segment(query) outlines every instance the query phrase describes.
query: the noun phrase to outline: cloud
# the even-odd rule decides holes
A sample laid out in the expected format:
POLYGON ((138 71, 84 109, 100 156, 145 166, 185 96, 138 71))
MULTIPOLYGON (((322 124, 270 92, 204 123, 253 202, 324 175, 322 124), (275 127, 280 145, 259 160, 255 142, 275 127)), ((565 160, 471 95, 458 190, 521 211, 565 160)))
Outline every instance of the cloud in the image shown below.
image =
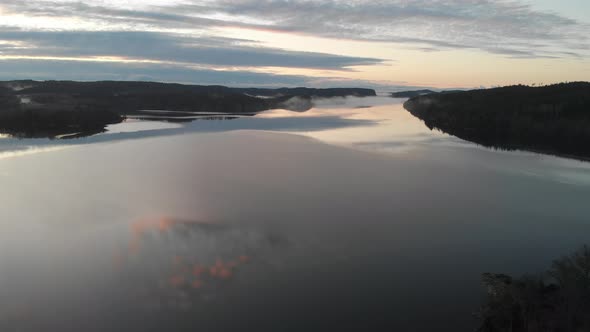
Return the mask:
POLYGON ((114 7, 110 7, 87 3, 80 1, 58 1, 34 0, 30 1, 6 0, 0 6, 4 10, 5 14, 18 14, 25 15, 29 17, 40 17, 59 18, 78 17, 87 20, 95 20, 103 24, 107 24, 107 30, 110 26, 121 27, 125 27, 131 30, 135 29, 144 30, 151 27, 152 29, 160 27, 172 28, 180 27, 203 28, 219 22, 211 19, 192 16, 181 13, 166 12, 163 8, 153 7, 149 10, 134 9, 114 7))
POLYGON ((351 66, 379 64, 382 60, 371 58, 353 57, 307 52, 298 52, 269 48, 239 45, 245 41, 236 39, 207 37, 194 37, 185 35, 135 31, 84 31, 80 32, 66 31, 0 31, 0 40, 23 43, 29 46, 25 48, 16 48, 0 44, 0 55, 71 57, 121 57, 134 59, 181 63, 188 63, 196 65, 233 66, 248 67, 268 66, 341 70, 351 66))
MULTIPOLYGON (((242 15, 255 18, 263 18, 274 23, 264 28, 280 31, 303 33, 318 36, 374 41, 419 44, 438 49, 468 48, 479 49, 493 53, 528 55, 531 57, 563 54, 562 50, 575 51, 587 51, 589 47, 587 32, 589 27, 585 24, 553 13, 537 11, 529 5, 516 1, 480 0, 417 0, 413 1, 401 0, 360 0, 352 1, 316 0, 291 1, 283 0, 222 0, 210 1, 192 1, 200 9, 205 3, 210 13, 222 13, 226 15, 242 15)), ((189 5, 177 9, 191 10, 189 5)))
MULTIPOLYGON (((586 58, 590 56, 589 25, 554 13, 538 10, 523 0, 216 0, 128 0, 124 2, 112 0, 3 0, 0 4, 0 58, 56 58, 89 59, 105 57, 159 62, 144 69, 156 80, 169 80, 174 77, 196 83, 195 76, 215 81, 218 77, 235 78, 239 84, 252 80, 259 83, 272 77, 296 84, 309 83, 311 79, 295 76, 248 73, 248 69, 262 67, 308 68, 343 72, 342 76, 356 66, 377 66, 383 64, 383 59, 308 52, 299 52, 267 47, 250 40, 218 37, 220 28, 229 27, 279 32, 287 39, 292 34, 338 39, 393 43, 392 47, 402 47, 431 52, 443 50, 476 50, 512 58, 586 58), (212 69, 232 69, 225 72, 212 69), (167 75, 162 69, 171 70, 167 75)), ((119 68, 123 73, 112 77, 135 76, 141 71, 137 68, 119 68)), ((83 67, 93 70, 98 67, 98 62, 70 63, 73 68, 83 67)), ((4 60, 2 65, 5 75, 9 72, 6 64, 19 62, 4 60)), ((319 77, 315 81, 330 82, 334 77, 319 77)), ((56 62, 50 62, 47 68, 57 68, 56 62)), ((62 78, 69 73, 53 72, 62 78)), ((76 77, 90 76, 78 71, 76 77)), ((95 71, 101 77, 110 75, 95 71)), ((40 71, 39 61, 33 61, 40 71)))
POLYGON ((343 0, 188 0, 181 2, 164 2, 152 1, 150 6, 120 8, 110 3, 100 6, 88 1, 27 1, 5 0, 1 6, 7 11, 33 16, 66 17, 78 17, 103 23, 102 27, 111 25, 118 29, 159 30, 164 29, 204 29, 230 26, 302 34, 332 38, 401 43, 415 46, 419 49, 437 50, 442 49, 477 49, 496 54, 523 57, 569 56, 587 52, 590 47, 587 35, 588 25, 553 13, 540 11, 521 1, 507 0, 343 0))
POLYGON ((202 69, 192 69, 181 66, 156 64, 126 63, 109 63, 89 61, 70 61, 48 60, 20 59, 16 60, 0 60, 0 80, 26 79, 47 80, 56 79, 56 72, 59 79, 68 80, 93 81, 102 80, 153 81, 193 83, 216 85, 239 86, 302 86, 308 84, 308 78, 303 76, 275 75, 242 71, 222 71, 202 69))

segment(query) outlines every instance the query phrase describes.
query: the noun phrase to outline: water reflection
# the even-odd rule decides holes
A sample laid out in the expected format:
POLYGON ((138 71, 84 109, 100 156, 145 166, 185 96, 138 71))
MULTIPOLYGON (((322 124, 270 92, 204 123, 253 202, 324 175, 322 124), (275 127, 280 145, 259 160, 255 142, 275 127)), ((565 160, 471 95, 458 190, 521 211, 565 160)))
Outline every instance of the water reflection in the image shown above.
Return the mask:
POLYGON ((30 139, 22 140, 0 136, 0 158, 10 158, 82 145, 194 133, 206 133, 248 130, 283 132, 310 137, 326 143, 385 154, 394 154, 413 159, 428 158, 456 166, 459 161, 464 164, 468 162, 473 167, 481 167, 574 184, 590 184, 590 163, 572 160, 529 152, 492 150, 428 128, 403 108, 403 100, 386 97, 316 99, 314 108, 303 113, 285 110, 272 110, 253 115, 230 116, 215 113, 191 112, 172 112, 151 110, 139 111, 136 118, 129 118, 125 122, 108 126, 106 132, 89 137, 73 136, 66 140, 30 139), (140 120, 147 116, 150 121, 140 120), (504 162, 498 163, 498 158, 504 162))
POLYGON ((488 150, 439 133, 432 133, 402 109, 399 103, 380 105, 381 98, 359 100, 358 107, 375 101, 370 109, 325 104, 302 114, 278 110, 247 118, 176 123, 133 120, 109 127, 108 133, 66 141, 0 139, 5 158, 0 161, 0 202, 0 331, 21 331, 217 331, 255 329, 259 331, 358 330, 414 331, 469 330, 476 326, 471 315, 481 300, 479 277, 484 270, 518 274, 543 268, 557 255, 587 241, 590 187, 585 181, 590 173, 589 164, 532 154, 488 150))
POLYGON ((120 140, 183 134, 193 132, 211 132, 245 130, 279 131, 304 135, 330 143, 350 146, 377 151, 394 152, 407 151, 420 146, 420 143, 429 144, 460 144, 462 141, 443 134, 430 132, 425 126, 402 108, 403 100, 386 97, 359 98, 358 97, 315 99, 313 109, 302 112, 286 110, 273 110, 255 114, 238 115, 196 112, 174 112, 155 110, 144 110, 128 116, 125 122, 108 126, 105 132, 92 137, 82 137, 83 135, 65 136, 61 138, 78 138, 68 141, 56 141, 39 139, 20 141, 12 139, 0 139, 0 149, 12 150, 25 149, 31 146, 74 145, 88 144, 120 140))
MULTIPOLYGON (((226 304, 231 293, 247 291, 262 274, 271 273, 273 261, 283 256, 289 247, 285 238, 252 226, 190 221, 167 217, 139 218, 130 223, 127 231, 115 224, 99 234, 87 234, 83 242, 65 238, 66 247, 55 242, 60 236, 48 231, 43 235, 42 246, 49 246, 46 254, 36 250, 10 254, 4 251, 0 255, 0 330, 5 331, 37 331, 41 330, 78 331, 103 331, 107 328, 116 331, 160 331, 164 329, 203 326, 215 326, 216 320, 208 315, 226 304)), ((39 247, 27 238, 21 237, 24 246, 39 247)), ((67 236, 75 236, 76 232, 68 231, 67 236)))
POLYGON ((262 118, 284 119, 295 118, 303 119, 308 118, 315 118, 338 117, 352 121, 366 121, 355 126, 341 127, 336 126, 317 130, 285 130, 292 133, 303 135, 329 143, 379 152, 393 153, 406 152, 432 145, 460 145, 462 141, 445 134, 431 131, 401 107, 401 100, 384 97, 367 99, 352 98, 326 101, 318 104, 316 108, 304 113, 295 114, 285 110, 268 111, 258 116, 262 118), (362 106, 371 101, 371 106, 362 106))
POLYGON ((91 136, 102 133, 107 131, 106 126, 101 128, 87 129, 79 129, 69 130, 65 129, 45 130, 41 131, 25 130, 11 130, 3 129, 0 133, 0 138, 30 139, 42 139, 59 140, 79 138, 91 136))
MULTIPOLYGON (((36 151, 45 151, 44 147, 64 146, 73 146, 152 137, 158 137, 199 132, 217 132, 241 130, 288 131, 304 132, 317 131, 335 128, 341 128, 376 125, 374 120, 360 118, 356 119, 344 117, 336 112, 319 116, 313 112, 307 113, 287 111, 291 116, 279 117, 268 116, 267 113, 234 115, 228 114, 193 112, 175 112, 148 110, 129 115, 124 122, 107 126, 104 131, 88 133, 73 133, 62 135, 57 135, 55 139, 34 138, 20 139, 12 135, 5 135, 0 138, 0 156, 5 150, 9 155, 14 156, 14 151, 30 150, 34 146, 36 151)), ((341 98, 335 98, 337 105, 342 103, 347 99, 341 98)), ((353 98, 350 100, 363 99, 365 98, 353 98)))
POLYGON ((242 270, 255 267, 265 261, 270 254, 275 255, 286 248, 286 241, 277 236, 252 229, 223 224, 178 220, 166 217, 160 218, 143 218, 131 223, 131 235, 127 251, 117 252, 114 258, 114 266, 124 278, 138 281, 136 292, 143 297, 136 300, 141 304, 147 304, 146 308, 152 310, 158 309, 189 310, 203 300, 213 301, 220 289, 239 276, 242 270))
MULTIPOLYGON (((409 157, 418 151, 432 153, 432 146, 438 150, 452 153, 458 149, 472 149, 498 155, 508 152, 510 156, 517 159, 523 156, 542 158, 548 163, 559 164, 563 158, 549 157, 530 152, 493 150, 477 145, 429 128, 403 108, 404 99, 385 97, 335 97, 337 98, 315 99, 313 108, 304 111, 280 110, 272 110, 254 114, 227 114, 212 112, 202 112, 151 110, 141 110, 128 115, 124 122, 110 125, 99 131, 63 133, 54 135, 54 140, 45 139, 28 136, 26 140, 14 139, 26 137, 0 133, 0 155, 4 152, 11 156, 18 155, 12 152, 23 149, 28 154, 34 151, 44 151, 43 147, 52 146, 71 146, 125 140, 203 132, 217 132, 241 130, 253 130, 278 131, 307 136, 327 143, 384 153, 402 153, 409 157)), ((572 176, 568 170, 569 175, 559 175, 563 181, 572 176)), ((582 163, 574 163, 574 168, 584 167, 582 163)))

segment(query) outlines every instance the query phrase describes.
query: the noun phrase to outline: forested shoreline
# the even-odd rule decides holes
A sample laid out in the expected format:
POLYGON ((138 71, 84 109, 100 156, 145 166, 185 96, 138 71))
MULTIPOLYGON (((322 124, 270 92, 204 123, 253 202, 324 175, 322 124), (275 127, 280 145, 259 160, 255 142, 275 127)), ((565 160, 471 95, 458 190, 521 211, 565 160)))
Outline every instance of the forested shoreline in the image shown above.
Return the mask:
POLYGON ((590 82, 576 82, 537 87, 519 85, 499 88, 449 93, 435 93, 413 97, 404 103, 404 107, 415 116, 423 120, 427 126, 485 146, 507 149, 520 149, 585 159, 590 159, 590 82))

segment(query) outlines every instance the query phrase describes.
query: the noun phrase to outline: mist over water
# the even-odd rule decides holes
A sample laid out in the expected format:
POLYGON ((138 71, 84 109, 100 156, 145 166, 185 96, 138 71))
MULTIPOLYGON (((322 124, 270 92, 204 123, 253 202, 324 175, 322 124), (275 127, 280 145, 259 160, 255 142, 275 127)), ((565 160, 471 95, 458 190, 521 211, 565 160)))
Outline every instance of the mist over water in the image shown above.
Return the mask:
POLYGON ((551 260, 588 241, 589 228, 590 164, 539 154, 490 150, 429 129, 401 108, 401 100, 380 97, 321 100, 308 112, 273 111, 231 120, 204 120, 187 123, 132 121, 110 127, 105 134, 70 140, 32 140, 0 139, 0 201, 0 330, 5 331, 58 331, 267 330, 341 330, 345 328, 425 331, 474 329, 476 323, 472 316, 481 301, 481 272, 523 273, 543 270, 551 260))

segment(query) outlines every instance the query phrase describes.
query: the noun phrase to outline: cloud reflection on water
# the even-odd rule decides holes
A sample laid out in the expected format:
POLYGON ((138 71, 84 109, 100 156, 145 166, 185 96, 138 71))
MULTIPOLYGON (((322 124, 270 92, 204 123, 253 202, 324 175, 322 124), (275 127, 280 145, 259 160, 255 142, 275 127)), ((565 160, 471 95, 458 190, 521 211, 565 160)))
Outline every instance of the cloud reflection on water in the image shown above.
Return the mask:
MULTIPOLYGON (((581 241, 588 230, 585 211, 588 190, 516 174, 520 171, 552 169, 528 155, 475 148, 468 143, 457 146, 426 143, 419 160, 342 149, 292 135, 255 132, 210 134, 192 134, 105 144, 3 161, 3 192, 0 291, 0 313, 10 313, 10 318, 0 322, 1 331, 67 331, 73 325, 77 331, 148 331, 183 330, 180 325, 214 332, 220 323, 231 327, 264 326, 257 330, 274 331, 291 322, 295 331, 306 330, 305 322, 326 320, 344 327, 367 325, 384 319, 393 325, 389 330, 430 331, 464 323, 475 306, 480 271, 525 269, 581 241), (136 254, 128 251, 135 238, 139 242, 136 254), (239 262, 241 255, 250 258, 246 265, 239 262)), ((361 129, 376 136, 388 133, 375 126, 361 129)), ((430 135, 409 132, 421 145, 430 135)), ((370 117, 375 108, 358 110, 359 115, 370 117)), ((381 112, 395 117, 396 108, 383 108, 381 112)), ((341 134, 342 140, 362 137, 358 136, 341 134)), ((135 138, 138 133, 123 133, 123 137, 135 138)))
MULTIPOLYGON (((369 127, 378 124, 374 119, 355 118, 347 118, 343 116, 346 112, 342 110, 342 112, 331 112, 320 116, 314 112, 306 113, 288 112, 288 116, 276 117, 269 116, 273 111, 266 113, 261 113, 257 116, 217 117, 189 117, 185 119, 176 119, 154 118, 152 122, 146 118, 140 119, 130 119, 122 123, 108 126, 106 132, 97 135, 64 140, 56 140, 35 138, 25 139, 12 138, 4 136, 0 138, 0 156, 12 157, 21 155, 16 151, 26 151, 30 154, 36 148, 75 146, 135 139, 176 135, 191 133, 208 133, 241 130, 249 130, 295 132, 310 132, 341 128, 356 127, 369 127)), ((359 98, 368 101, 374 98, 359 98)))
POLYGON ((166 217, 142 218, 131 223, 129 244, 127 250, 119 250, 114 257, 114 267, 123 280, 143 280, 136 285, 137 302, 148 310, 190 310, 204 301, 214 300, 219 292, 236 278, 243 270, 256 269, 256 265, 263 264, 269 256, 279 254, 286 246, 286 241, 282 237, 252 229, 224 224, 182 220, 166 217))

